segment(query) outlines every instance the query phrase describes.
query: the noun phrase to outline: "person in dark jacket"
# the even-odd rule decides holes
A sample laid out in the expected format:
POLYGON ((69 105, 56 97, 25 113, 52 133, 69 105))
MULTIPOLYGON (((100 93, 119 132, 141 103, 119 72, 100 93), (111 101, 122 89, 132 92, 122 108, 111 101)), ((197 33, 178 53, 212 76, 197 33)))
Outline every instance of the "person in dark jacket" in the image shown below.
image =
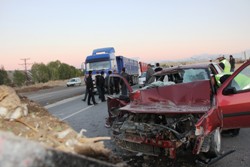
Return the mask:
POLYGON ((101 94, 102 94, 101 90, 101 86, 100 83, 101 85, 100 80, 101 74, 100 76, 99 71, 97 71, 96 74, 95 78, 95 82, 99 97, 100 100, 101 98, 101 94))
POLYGON ((148 64, 147 69, 148 67, 146 74, 146 78, 145 85, 148 85, 152 83, 153 81, 154 83, 155 77, 154 75, 153 77, 154 71, 152 68, 151 64, 148 64))
POLYGON ((108 94, 113 95, 114 91, 113 86, 114 85, 113 82, 113 78, 110 78, 110 76, 112 73, 112 71, 108 71, 108 74, 105 79, 105 86, 107 90, 108 94))
POLYGON ((95 98, 93 92, 94 87, 92 77, 92 71, 89 71, 89 76, 87 78, 86 84, 88 92, 88 105, 92 105, 90 102, 91 97, 92 99, 93 104, 97 104, 95 100, 95 98))
POLYGON ((162 66, 161 68, 159 63, 156 63, 156 67, 154 71, 157 72, 162 71, 162 66))
MULTIPOLYGON (((127 95, 128 91, 127 93, 127 87, 123 81, 121 79, 121 89, 122 95, 127 95)), ((129 74, 126 73, 126 70, 124 66, 122 69, 121 76, 127 80, 129 83, 129 74)))
MULTIPOLYGON (((161 68, 159 63, 156 63, 156 68, 153 70, 156 72, 162 71, 162 66, 161 68)), ((156 76, 156 80, 157 80, 161 77, 158 76, 156 76)))
MULTIPOLYGON (((114 81, 114 85, 115 93, 118 94, 120 93, 120 83, 119 85, 120 81, 120 78, 116 77, 114 77, 113 80, 114 81)), ((113 71, 114 74, 118 74, 116 70, 113 71)))
POLYGON ((235 68, 235 58, 231 55, 230 54, 229 62, 231 66, 230 72, 234 72, 235 68))
POLYGON ((105 98, 105 84, 104 71, 101 71, 101 76, 99 78, 99 83, 100 91, 100 95, 102 102, 106 101, 105 98))

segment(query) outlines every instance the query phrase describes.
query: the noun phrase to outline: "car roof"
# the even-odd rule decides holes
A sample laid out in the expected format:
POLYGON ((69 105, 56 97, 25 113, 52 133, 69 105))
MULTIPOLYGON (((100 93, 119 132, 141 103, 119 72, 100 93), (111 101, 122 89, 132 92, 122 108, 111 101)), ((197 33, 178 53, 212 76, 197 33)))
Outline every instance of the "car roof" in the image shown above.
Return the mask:
POLYGON ((173 73, 177 73, 179 71, 183 69, 188 69, 193 68, 193 69, 197 68, 198 69, 202 68, 206 69, 210 67, 212 65, 216 66, 216 63, 206 62, 208 63, 200 63, 192 64, 184 65, 180 65, 172 67, 167 68, 163 68, 163 70, 155 73, 154 75, 164 75, 173 73))

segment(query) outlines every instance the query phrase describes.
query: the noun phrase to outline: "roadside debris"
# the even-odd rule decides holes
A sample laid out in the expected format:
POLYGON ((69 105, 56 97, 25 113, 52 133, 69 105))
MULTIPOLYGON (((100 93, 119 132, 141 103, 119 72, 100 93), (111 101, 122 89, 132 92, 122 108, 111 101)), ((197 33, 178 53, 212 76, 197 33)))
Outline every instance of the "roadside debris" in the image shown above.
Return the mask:
POLYGON ((83 135, 84 129, 79 133, 73 130, 69 125, 48 113, 47 110, 42 107, 38 104, 30 100, 25 97, 20 97, 16 94, 15 90, 10 87, 4 86, 0 86, 0 131, 5 131, 10 132, 15 135, 26 139, 35 141, 43 145, 48 148, 51 148, 65 152, 83 155, 115 163, 119 161, 118 158, 114 157, 111 151, 104 147, 103 140, 110 140, 110 137, 99 137, 89 138, 83 135))

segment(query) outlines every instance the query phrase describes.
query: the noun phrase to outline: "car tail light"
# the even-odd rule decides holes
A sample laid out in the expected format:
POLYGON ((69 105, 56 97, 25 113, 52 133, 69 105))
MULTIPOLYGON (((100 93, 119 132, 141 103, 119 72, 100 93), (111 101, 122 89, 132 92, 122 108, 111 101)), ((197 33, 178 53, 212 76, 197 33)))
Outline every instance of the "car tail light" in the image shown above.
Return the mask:
POLYGON ((131 93, 130 96, 131 101, 137 101, 141 100, 141 91, 137 90, 137 91, 131 93))

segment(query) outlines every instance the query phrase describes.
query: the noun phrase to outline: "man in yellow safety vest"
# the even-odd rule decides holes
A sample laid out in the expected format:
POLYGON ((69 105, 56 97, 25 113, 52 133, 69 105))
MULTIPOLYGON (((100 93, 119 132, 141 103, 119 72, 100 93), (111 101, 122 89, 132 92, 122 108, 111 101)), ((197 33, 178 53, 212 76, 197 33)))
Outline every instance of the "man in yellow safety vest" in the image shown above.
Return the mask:
POLYGON ((223 56, 216 58, 218 59, 220 63, 219 64, 221 68, 222 68, 225 73, 229 73, 231 69, 231 66, 228 60, 223 56))

